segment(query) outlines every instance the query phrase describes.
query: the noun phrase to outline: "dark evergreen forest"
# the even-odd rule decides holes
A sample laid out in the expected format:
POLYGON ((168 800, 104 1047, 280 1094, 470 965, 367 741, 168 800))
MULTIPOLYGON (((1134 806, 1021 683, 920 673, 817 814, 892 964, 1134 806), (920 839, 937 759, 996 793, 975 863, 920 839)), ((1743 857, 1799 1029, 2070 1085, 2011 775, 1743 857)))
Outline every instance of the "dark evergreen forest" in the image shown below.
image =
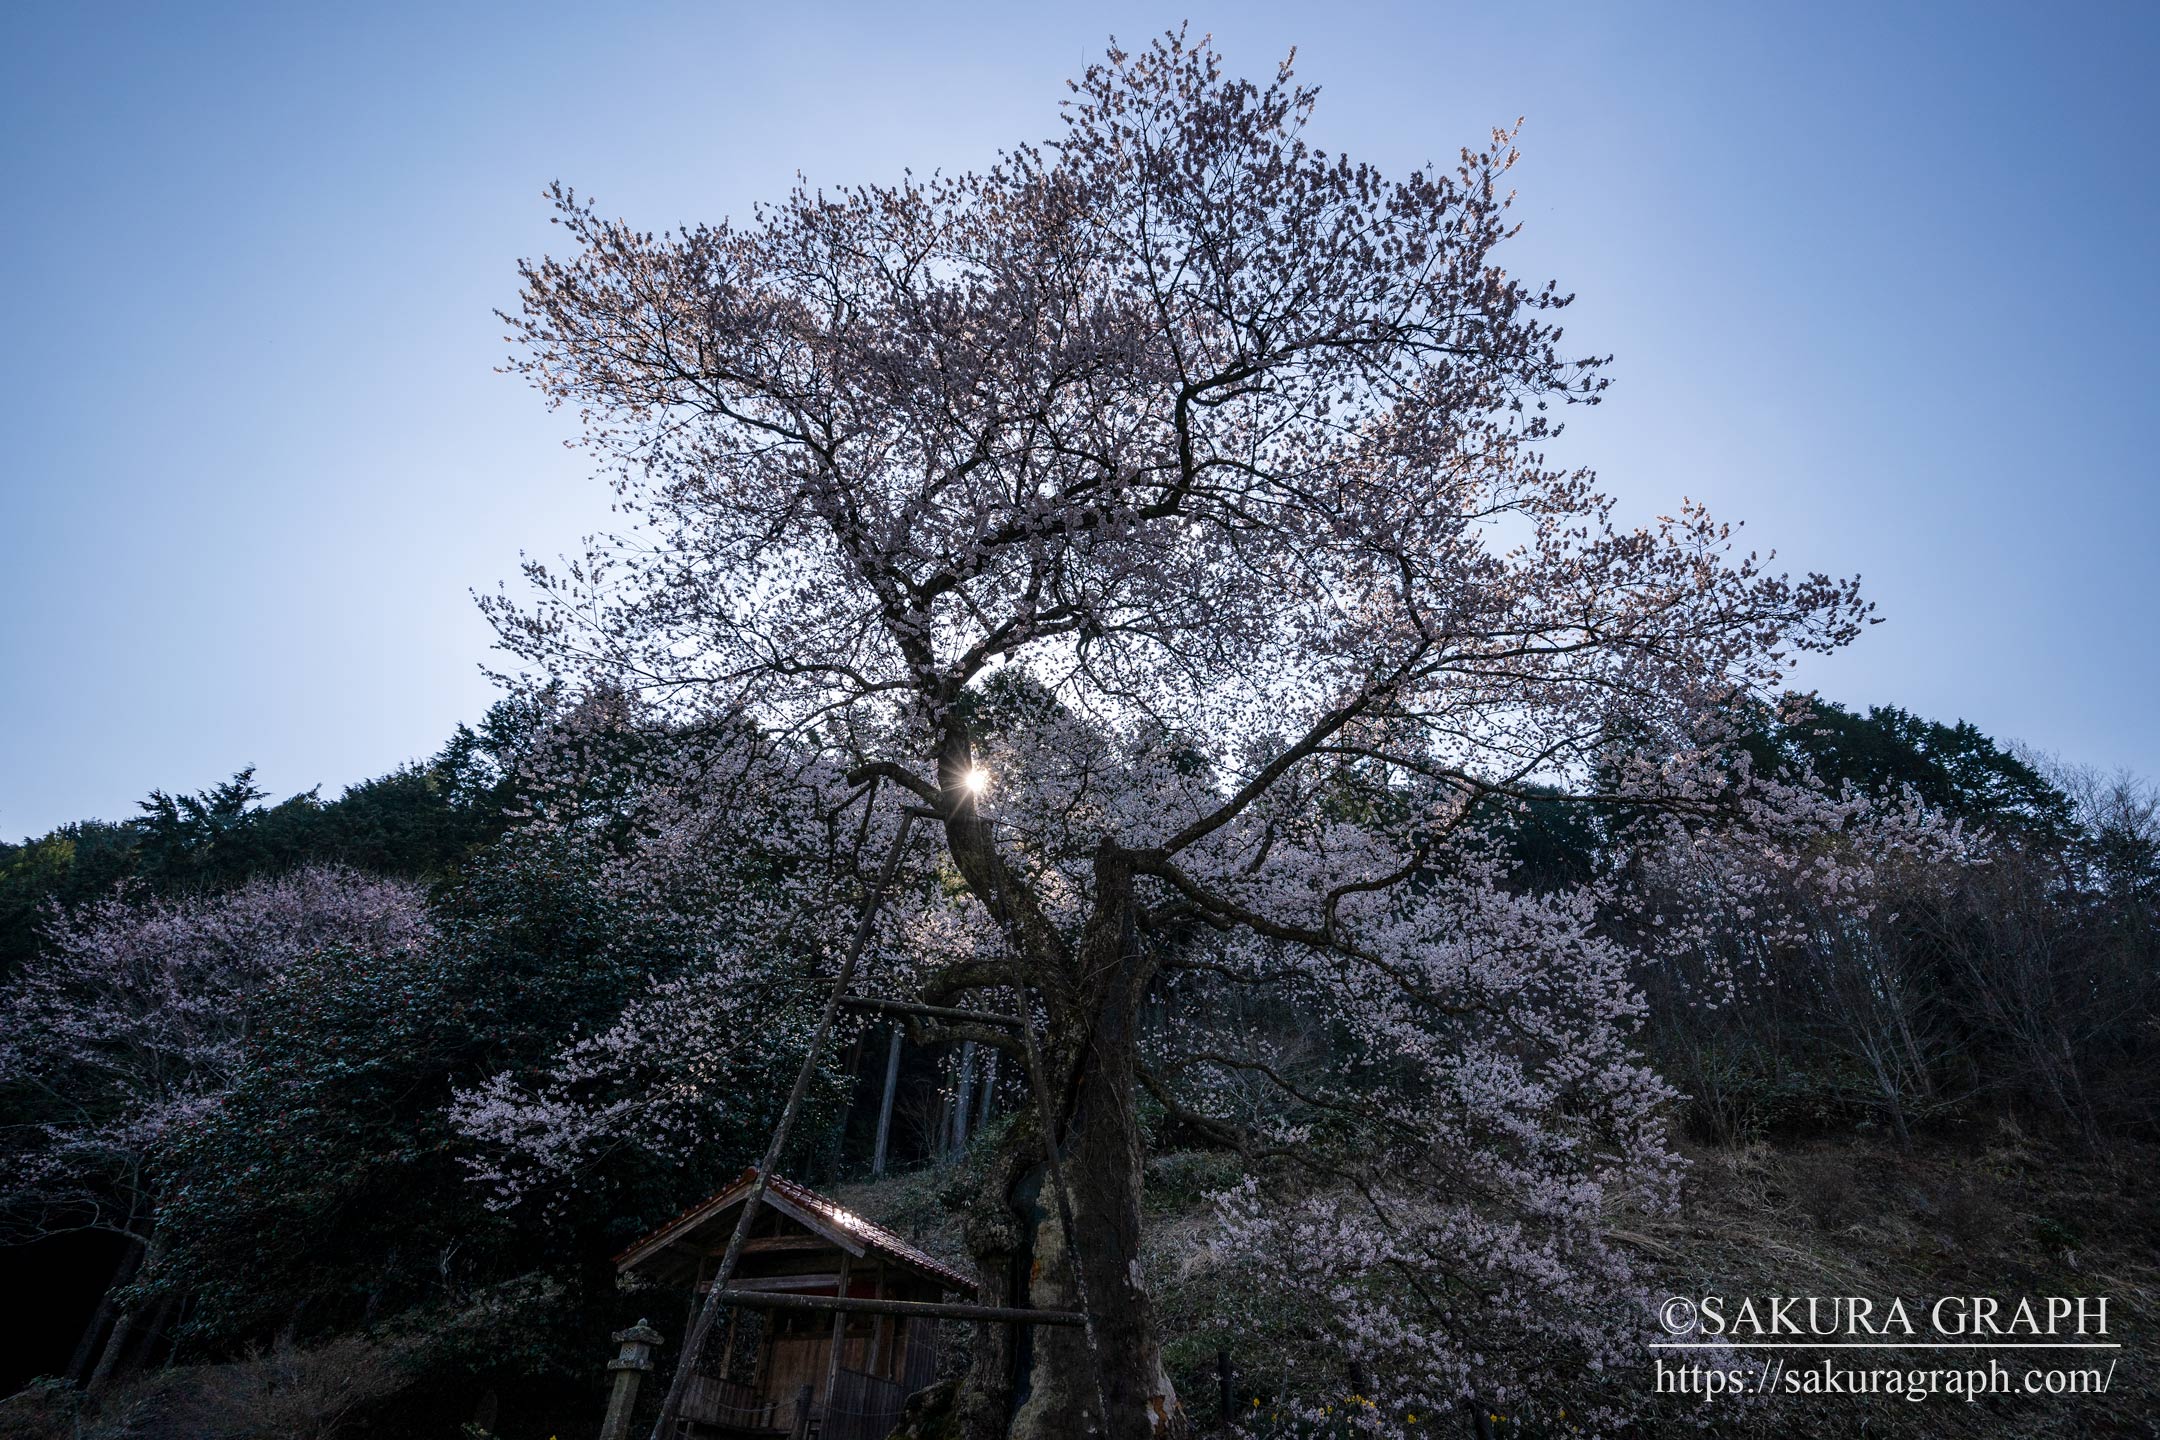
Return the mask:
MULTIPOLYGON (((596 1167, 574 1202, 544 1211, 494 1209, 467 1173, 447 1110, 455 1088, 541 1061, 678 963, 677 943, 592 881, 608 837, 579 842, 525 826, 519 764, 545 708, 506 702, 429 757, 330 797, 265 795, 248 768, 201 794, 152 793, 128 819, 82 821, 0 848, 0 976, 13 1026, 41 1023, 24 997, 107 982, 62 970, 116 914, 194 913, 297 874, 404 883, 426 913, 427 943, 373 948, 336 938, 280 960, 280 979, 218 1000, 246 1010, 243 1039, 188 1119, 125 1155, 73 1140, 125 1102, 96 1033, 25 1059, 17 1032, 0 1108, 10 1181, 0 1193, 0 1282, 16 1318, 0 1389, 53 1397, 265 1357, 342 1354, 356 1381, 332 1408, 372 1434, 572 1434, 597 1423, 609 1334, 652 1304, 617 1292, 610 1257, 742 1166, 760 1148, 770 1104, 745 1103, 691 1165, 657 1166, 626 1152, 596 1167)), ((1959 1246, 2014 1264, 2149 1238, 2149 1212, 2070 1207, 2053 1191, 2022 1214, 1983 1178, 2007 1133, 2077 1184, 2122 1190, 2155 1141, 2160 1022, 2160 826, 2149 789, 2032 760, 1967 725, 1823 704, 1805 724, 1761 723, 1754 745, 1766 763, 1803 758, 1829 785, 1913 796, 1995 840, 1994 859, 1899 905, 1864 962, 1835 945, 1783 947, 1718 1006, 1693 1004, 1687 973, 1644 974, 1650 1055, 1684 1095, 1677 1118, 1714 1193, 1720 1157, 1783 1156, 1774 1183, 1808 1215, 1849 1215, 1860 1193, 1904 1184, 1959 1246)), ((861 1180, 871 1144, 864 1104, 884 1057, 861 1036, 835 1061, 789 1171, 817 1185, 861 1180)), ((1597 816, 1556 803, 1496 815, 1491 831, 1527 890, 1566 887, 1597 868, 1623 864, 1597 816)), ((910 1052, 899 1167, 932 1178, 962 1160, 940 1111, 950 1056, 910 1052)), ((1171 1356, 1201 1396, 1223 1339, 1201 1335, 1171 1356)), ((798 1057, 775 1049, 771 1074, 741 1081, 758 1092, 782 1091, 798 1057)), ((1179 1151, 1176 1125, 1160 1122, 1151 1144, 1166 1158, 1179 1151)), ((1190 1184, 1166 1159, 1164 1195, 1190 1184)), ((287 1390, 316 1383, 295 1359, 287 1390)), ((80 993, 86 1013, 113 998, 80 993)))

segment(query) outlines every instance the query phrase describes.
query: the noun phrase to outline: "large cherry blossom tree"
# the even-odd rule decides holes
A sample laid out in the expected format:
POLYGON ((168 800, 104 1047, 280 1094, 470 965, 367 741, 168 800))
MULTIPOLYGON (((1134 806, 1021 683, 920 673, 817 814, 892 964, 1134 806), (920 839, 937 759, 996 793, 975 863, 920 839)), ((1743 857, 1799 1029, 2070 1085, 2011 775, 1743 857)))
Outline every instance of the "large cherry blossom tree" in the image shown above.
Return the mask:
MULTIPOLYGON (((256 877, 229 891, 164 896, 118 893, 48 918, 45 945, 0 996, 0 1083, 20 1097, 17 1122, 0 1131, 0 1237, 19 1242, 79 1228, 115 1232, 131 1240, 118 1280, 122 1283, 160 1249, 160 1207, 175 1179, 171 1162, 176 1140, 218 1107, 244 1063, 251 1025, 265 997, 302 958, 326 947, 381 953, 420 946, 431 932, 420 887, 334 867, 309 867, 283 875, 256 877)), ((131 1317, 123 1312, 106 1346, 101 1378, 125 1350, 131 1317)))
MULTIPOLYGON (((1303 1298, 1381 1427, 1556 1366, 1605 1363, 1625 1263, 1597 1234, 1615 1187, 1660 1191, 1672 1172, 1656 1119, 1663 1090, 1629 1052, 1636 1001, 1589 893, 1526 899, 1503 885, 1478 820, 1531 794, 1707 814, 1736 789, 1716 720, 1737 696, 1770 691, 1795 653, 1844 644, 1866 617, 1850 583, 1776 576, 1697 507, 1625 528, 1589 473, 1553 468, 1540 453, 1564 407, 1599 399, 1602 361, 1566 350, 1555 321, 1568 296, 1508 276, 1510 138, 1395 179, 1307 139, 1316 96, 1283 70, 1264 86, 1225 77, 1211 48, 1172 36, 1094 66, 1075 85, 1058 139, 1008 151, 985 172, 792 194, 747 220, 651 234, 555 191, 568 253, 526 264, 514 364, 553 403, 575 410, 634 524, 561 567, 529 566, 538 598, 489 602, 508 649, 537 668, 628 696, 678 731, 745 725, 791 755, 761 805, 835 814, 871 780, 933 814, 943 889, 921 888, 877 982, 940 1006, 1032 1007, 1072 1209, 1073 1255, 1041 1190, 1040 1133, 1026 1117, 1001 1133, 973 1243, 988 1299, 1086 1310, 1088 1330, 982 1331, 957 1405, 967 1434, 1178 1434, 1189 1424, 1165 1374, 1142 1258, 1142 1113, 1246 1158, 1250 1179, 1224 1196, 1222 1260, 1303 1298), (1312 1082, 1225 1019, 1252 1000, 1326 1017, 1347 1059, 1312 1082)), ((655 822, 648 833, 677 848, 695 827, 655 822)), ((1016 1049, 1007 1028, 944 1031, 1016 1049)))
POLYGON ((0 1078, 33 1097, 25 1109, 36 1120, 9 1138, 10 1174, 5 1215, 34 1234, 77 1225, 146 1234, 156 1183, 150 1172, 175 1131, 217 1104, 240 1064, 256 999, 300 958, 323 946, 399 949, 423 943, 429 930, 419 887, 327 866, 251 880, 229 892, 171 897, 113 895, 49 919, 45 950, 0 996, 0 1078))

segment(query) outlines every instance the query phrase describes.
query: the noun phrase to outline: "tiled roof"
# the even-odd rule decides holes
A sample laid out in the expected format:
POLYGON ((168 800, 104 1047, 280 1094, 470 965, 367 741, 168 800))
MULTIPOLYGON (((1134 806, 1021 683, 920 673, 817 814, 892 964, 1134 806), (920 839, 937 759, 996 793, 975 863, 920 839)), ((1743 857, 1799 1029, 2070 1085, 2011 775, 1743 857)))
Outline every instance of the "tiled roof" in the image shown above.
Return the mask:
MULTIPOLYGON (((969 1291, 976 1289, 974 1280, 876 1223, 801 1184, 774 1173, 769 1179, 766 1192, 856 1238, 864 1247, 930 1275, 956 1290, 969 1291)), ((658 1227, 615 1256, 617 1269, 627 1269, 632 1258, 662 1239, 690 1233, 746 1197, 758 1171, 749 1167, 722 1189, 658 1227)))

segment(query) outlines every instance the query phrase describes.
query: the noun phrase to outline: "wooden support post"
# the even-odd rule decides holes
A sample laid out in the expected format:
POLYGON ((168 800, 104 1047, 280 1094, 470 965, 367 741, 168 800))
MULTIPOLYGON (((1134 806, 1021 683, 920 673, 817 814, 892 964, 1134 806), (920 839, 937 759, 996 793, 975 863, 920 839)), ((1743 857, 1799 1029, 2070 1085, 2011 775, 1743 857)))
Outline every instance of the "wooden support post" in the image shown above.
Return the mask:
POLYGON ((992 1099, 996 1083, 1000 1056, 996 1048, 988 1050, 985 1062, 984 1075, 979 1087, 979 1095, 974 1127, 975 1131, 979 1134, 986 1129, 991 1117, 992 1099))
POLYGON ((706 1289, 706 1271, 711 1259, 708 1254, 699 1258, 686 1308, 684 1320, 684 1332, 686 1337, 694 1327, 700 1297, 706 1289))
POLYGON ((876 1133, 872 1167, 872 1177, 882 1176, 885 1170, 901 1055, 903 1027, 897 1024, 893 1026, 886 1064, 883 1090, 876 1133))
POLYGON ((964 1149, 967 1143, 973 1103, 975 1041, 969 1040, 962 1043, 959 1056, 959 1075, 955 1108, 952 1149, 956 1152, 964 1149))
MULTIPOLYGON (((826 1407, 831 1407, 845 1336, 847 1311, 835 1309, 833 1316, 831 1339, 824 1391, 826 1407)), ((849 1298, 852 1256, 843 1251, 836 1290, 838 1297, 844 1300, 849 1298)))
POLYGON ((806 1440, 811 1433, 812 1387, 807 1383, 800 1386, 796 1394, 795 1411, 790 1431, 790 1440, 806 1440))
MULTIPOLYGON (((885 1315, 874 1315, 869 1347, 864 1369, 871 1374, 882 1376, 887 1373, 887 1359, 884 1354, 887 1340, 895 1323, 885 1315)), ((881 1299, 885 1298, 885 1262, 880 1258, 875 1273, 873 1298, 881 1299)))

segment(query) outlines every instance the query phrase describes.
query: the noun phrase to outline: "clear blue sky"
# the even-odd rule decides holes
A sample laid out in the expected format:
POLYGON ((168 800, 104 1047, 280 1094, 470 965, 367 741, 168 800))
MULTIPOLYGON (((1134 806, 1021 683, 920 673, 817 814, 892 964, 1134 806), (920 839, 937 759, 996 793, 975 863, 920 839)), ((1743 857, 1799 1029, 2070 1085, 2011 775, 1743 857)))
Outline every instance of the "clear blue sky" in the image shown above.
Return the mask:
POLYGON ((2148 5, 1250 5, 1209 13, 1180 5, 1026 6, 9 6, 0 28, 0 268, 8 282, 0 390, 0 835, 22 836, 74 817, 122 818, 150 788, 197 789, 252 761, 274 793, 342 786, 429 751, 491 700, 479 670, 491 638, 468 597, 606 520, 605 500, 531 393, 494 371, 517 258, 549 242, 542 186, 556 176, 650 227, 743 213, 802 173, 829 184, 982 164, 1002 144, 1051 134, 1062 86, 1114 34, 1133 42, 1187 17, 1253 75, 1295 43, 1303 77, 1322 86, 1321 143, 1403 169, 1525 115, 1517 269, 1580 291, 1570 330, 1585 348, 1617 352, 1613 398, 1568 437, 1637 515, 1697 495, 1797 568, 1862 573, 1888 622, 1803 678, 1847 703, 1895 703, 2096 764, 2159 772, 2154 343, 2160 7, 2148 5))

